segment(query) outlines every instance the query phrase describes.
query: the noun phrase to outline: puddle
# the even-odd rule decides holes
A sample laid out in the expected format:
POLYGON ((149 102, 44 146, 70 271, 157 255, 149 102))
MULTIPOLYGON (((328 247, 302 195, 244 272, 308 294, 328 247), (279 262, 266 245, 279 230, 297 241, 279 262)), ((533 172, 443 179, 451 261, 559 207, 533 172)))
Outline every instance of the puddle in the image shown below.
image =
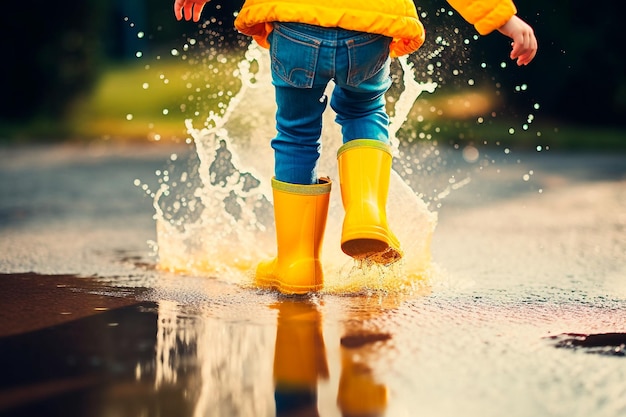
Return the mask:
POLYGON ((587 353, 622 357, 626 356, 626 333, 612 333, 590 334, 582 334, 568 333, 550 338, 556 341, 555 346, 558 348, 570 349, 587 353))
POLYGON ((505 408, 511 415, 618 416, 626 409, 624 395, 626 372, 621 359, 625 334, 597 331, 614 328, 626 306, 623 300, 577 294, 566 290, 534 288, 534 292, 464 289, 405 294, 282 296, 272 292, 245 288, 211 278, 163 274, 156 271, 149 287, 138 287, 134 277, 90 277, 7 274, 0 276, 2 306, 0 348, 0 414, 15 416, 45 415, 56 416, 234 415, 243 416, 297 416, 412 415, 416 412, 446 416, 462 411, 465 416, 498 415, 505 408), (574 349, 601 355, 573 355, 562 347, 574 349), (571 333, 572 329, 586 330, 584 334, 571 333))
POLYGON ((136 375, 137 366, 151 367, 155 362, 155 336, 157 329, 156 304, 144 302, 105 310, 91 311, 88 315, 69 321, 63 321, 45 328, 0 338, 0 365, 3 371, 0 377, 0 414, 15 416, 45 415, 50 416, 78 416, 135 415, 139 409, 150 414, 155 410, 166 413, 176 410, 169 403, 168 395, 157 396, 153 389, 153 380, 143 380, 136 375))

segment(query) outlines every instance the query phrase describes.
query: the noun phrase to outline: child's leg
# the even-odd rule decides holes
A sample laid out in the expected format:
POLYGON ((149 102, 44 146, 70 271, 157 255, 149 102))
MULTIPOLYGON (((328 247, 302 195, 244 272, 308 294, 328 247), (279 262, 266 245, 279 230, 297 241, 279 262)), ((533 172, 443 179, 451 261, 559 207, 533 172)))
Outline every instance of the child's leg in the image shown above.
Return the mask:
POLYGON ((275 153, 275 176, 277 180, 289 183, 307 185, 317 183, 318 177, 316 169, 321 150, 322 114, 326 106, 326 100, 323 96, 325 87, 313 88, 300 88, 285 86, 275 86, 277 107, 276 120, 277 136, 272 140, 271 145, 275 153))
POLYGON ((331 102, 331 106, 336 113, 336 121, 341 125, 343 141, 345 143, 352 140, 365 138, 379 140, 385 143, 389 143, 388 131, 389 119, 385 109, 385 99, 384 94, 388 87, 384 86, 377 90, 364 92, 357 92, 337 86, 333 91, 331 102))
POLYGON ((329 35, 326 30, 299 24, 276 23, 270 38, 270 48, 272 79, 275 88, 277 109, 276 116, 277 135, 272 141, 271 145, 275 152, 275 176, 277 180, 290 183, 308 185, 317 183, 318 179, 316 168, 321 149, 322 114, 326 107, 327 102, 323 95, 330 76, 319 70, 320 62, 328 61, 325 57, 323 37, 329 35))
POLYGON ((320 58, 321 42, 316 35, 325 34, 325 30, 314 30, 312 34, 303 33, 307 28, 298 24, 276 24, 270 38, 271 69, 277 104, 276 121, 277 134, 271 143, 275 153, 275 177, 272 182, 277 243, 277 256, 258 265, 256 273, 256 281, 259 285, 273 287, 284 293, 304 293, 321 289, 323 285, 323 272, 320 255, 328 211, 331 183, 329 179, 318 179, 316 168, 321 149, 322 114, 326 106, 324 91, 328 82, 328 77, 319 77, 317 69, 320 58))
POLYGON ((344 145, 338 151, 338 164, 342 201, 346 214, 343 222, 341 244, 342 250, 353 258, 387 265, 398 261, 402 256, 400 244, 387 223, 386 207, 392 160, 391 150, 388 144, 388 117, 385 111, 385 93, 391 85, 389 73, 389 38, 372 35, 363 35, 346 44, 345 49, 338 51, 336 85, 330 104, 337 114, 336 120, 342 127, 344 145))
POLYGON ((390 70, 389 47, 390 38, 365 33, 361 39, 357 38, 343 49, 338 50, 336 71, 337 75, 335 79, 336 85, 331 98, 331 106, 336 113, 336 121, 341 125, 344 143, 356 139, 371 139, 378 140, 388 143, 388 128, 389 120, 385 107, 385 94, 391 85, 390 70))

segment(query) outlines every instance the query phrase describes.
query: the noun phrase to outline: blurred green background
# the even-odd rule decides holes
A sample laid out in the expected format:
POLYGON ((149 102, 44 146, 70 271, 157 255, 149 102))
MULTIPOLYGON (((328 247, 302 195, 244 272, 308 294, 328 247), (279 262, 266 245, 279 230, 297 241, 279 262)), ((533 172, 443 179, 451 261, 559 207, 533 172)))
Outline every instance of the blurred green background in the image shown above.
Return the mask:
MULTIPOLYGON (((219 111, 227 100, 224 93, 236 91, 238 80, 232 74, 249 40, 235 32, 231 24, 243 1, 214 1, 206 6, 201 23, 175 21, 171 0, 88 0, 63 3, 36 0, 26 4, 8 2, 2 15, 4 70, 1 82, 0 143, 109 140, 153 141, 157 140, 180 141, 186 137, 184 119, 205 117, 209 110, 219 111)), ((539 55, 528 67, 517 68, 508 58, 511 42, 499 34, 481 37, 442 1, 417 1, 428 38, 424 47, 410 57, 419 79, 440 84, 434 94, 418 99, 405 130, 416 139, 432 139, 431 131, 441 143, 475 142, 479 144, 508 143, 522 147, 549 146, 553 148, 626 150, 626 59, 622 46, 626 40, 618 12, 596 8, 582 2, 517 0, 519 15, 533 26, 539 41, 539 55)))

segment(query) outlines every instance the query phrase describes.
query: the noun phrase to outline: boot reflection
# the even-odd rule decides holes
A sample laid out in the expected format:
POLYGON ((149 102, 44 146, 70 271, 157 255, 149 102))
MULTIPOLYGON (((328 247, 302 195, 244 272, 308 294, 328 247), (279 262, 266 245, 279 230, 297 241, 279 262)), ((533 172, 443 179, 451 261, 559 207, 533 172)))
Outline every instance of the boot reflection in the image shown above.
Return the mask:
POLYGON ((322 330, 322 321, 321 314, 317 306, 308 300, 298 299, 286 299, 272 306, 278 310, 277 329, 274 362, 275 403, 277 416, 319 416, 317 405, 317 385, 319 379, 328 379, 328 368, 322 330))
POLYGON ((380 333, 369 333, 355 332, 341 338, 341 361, 342 367, 338 391, 337 402, 343 417, 374 417, 384 415, 387 404, 387 388, 384 384, 376 382, 373 376, 372 371, 364 359, 369 355, 371 348, 379 343, 383 343, 391 338, 390 334, 380 333))

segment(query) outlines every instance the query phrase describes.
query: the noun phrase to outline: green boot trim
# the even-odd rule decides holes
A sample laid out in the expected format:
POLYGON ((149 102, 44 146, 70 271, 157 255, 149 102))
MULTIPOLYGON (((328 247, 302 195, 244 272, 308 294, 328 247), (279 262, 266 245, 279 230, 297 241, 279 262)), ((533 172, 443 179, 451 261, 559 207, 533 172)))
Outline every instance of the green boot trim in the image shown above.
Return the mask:
POLYGON ((367 139, 356 139, 345 143, 338 149, 337 156, 338 157, 343 153, 351 149, 358 148, 363 148, 365 147, 379 149, 392 155, 391 146, 379 140, 367 139))
POLYGON ((296 184, 279 181, 273 177, 271 181, 272 188, 279 191, 292 194, 305 195, 319 195, 328 194, 331 189, 331 182, 329 178, 323 177, 319 179, 320 183, 308 185, 296 184))

